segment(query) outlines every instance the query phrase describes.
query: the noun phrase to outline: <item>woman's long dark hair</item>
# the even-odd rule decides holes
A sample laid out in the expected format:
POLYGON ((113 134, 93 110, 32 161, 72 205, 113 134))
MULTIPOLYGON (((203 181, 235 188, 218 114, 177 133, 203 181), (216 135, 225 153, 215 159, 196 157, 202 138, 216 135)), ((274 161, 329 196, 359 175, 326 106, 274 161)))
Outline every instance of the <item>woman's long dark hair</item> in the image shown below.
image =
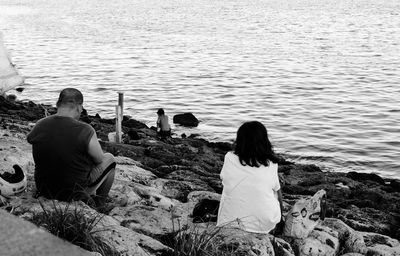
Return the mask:
POLYGON ((268 138, 267 130, 263 124, 257 121, 250 121, 252 122, 247 122, 240 126, 237 132, 236 144, 234 152, 239 158, 240 162, 243 166, 247 165, 253 167, 258 167, 261 165, 268 166, 270 161, 276 163, 278 160, 275 154, 271 143, 268 138))

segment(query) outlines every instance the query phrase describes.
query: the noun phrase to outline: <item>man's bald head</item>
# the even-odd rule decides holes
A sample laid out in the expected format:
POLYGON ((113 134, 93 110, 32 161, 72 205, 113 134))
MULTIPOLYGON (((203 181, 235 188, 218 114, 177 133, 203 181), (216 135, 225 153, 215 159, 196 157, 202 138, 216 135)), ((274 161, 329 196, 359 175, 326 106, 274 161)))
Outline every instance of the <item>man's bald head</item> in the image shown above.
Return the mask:
POLYGON ((59 96, 59 98, 56 105, 58 107, 56 108, 63 107, 73 107, 78 106, 83 104, 83 97, 82 93, 78 90, 74 88, 67 88, 62 90, 59 96))

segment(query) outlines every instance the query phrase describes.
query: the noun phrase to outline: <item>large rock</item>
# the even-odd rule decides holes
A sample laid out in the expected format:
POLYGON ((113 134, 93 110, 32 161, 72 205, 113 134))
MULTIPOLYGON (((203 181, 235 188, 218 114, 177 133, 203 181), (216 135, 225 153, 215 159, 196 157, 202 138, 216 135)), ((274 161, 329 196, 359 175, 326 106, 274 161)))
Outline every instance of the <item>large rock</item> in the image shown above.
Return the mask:
POLYGON ((299 252, 299 256, 335 256, 338 254, 340 245, 338 232, 333 230, 328 227, 322 226, 318 226, 310 233, 308 237, 302 240, 298 240, 296 244, 299 252))
POLYGON ((98 222, 94 228, 93 233, 99 240, 107 244, 111 248, 122 255, 131 256, 140 256, 159 255, 170 250, 169 248, 158 241, 141 233, 120 225, 120 220, 106 215, 102 215, 82 202, 76 202, 68 203, 55 200, 48 200, 44 198, 40 198, 38 199, 27 199, 22 201, 20 207, 15 208, 15 213, 27 219, 32 219, 33 214, 42 212, 44 207, 48 212, 56 207, 59 209, 63 209, 67 208, 72 213, 77 211, 82 213, 89 218, 93 218, 93 216, 97 216, 98 222), (41 206, 39 203, 40 200, 41 206))
POLYGON ((372 181, 382 185, 383 184, 385 184, 385 180, 378 175, 373 173, 360 173, 352 171, 352 172, 347 173, 346 176, 354 180, 363 182, 368 181, 372 181))
POLYGON ((69 255, 80 256, 90 256, 92 254, 53 235, 27 221, 12 215, 0 209, 0 219, 1 217, 0 226, 1 231, 0 234, 0 254, 9 256, 32 255, 32 256, 39 255, 54 255, 65 256, 69 255))
POLYGON ((187 197, 190 192, 195 191, 201 191, 205 190, 214 191, 209 187, 208 187, 206 183, 199 181, 180 181, 169 179, 157 179, 152 181, 151 186, 156 188, 160 191, 162 195, 178 200, 184 203, 187 202, 187 197))
POLYGON ((399 256, 400 254, 400 242, 397 240, 381 234, 365 232, 366 233, 362 233, 363 236, 368 249, 367 255, 372 255, 376 256, 381 255, 386 256, 399 256))
POLYGON ((399 218, 396 219, 394 215, 391 215, 379 210, 372 208, 360 208, 354 205, 352 205, 345 209, 337 209, 337 218, 340 219, 355 230, 369 232, 376 232, 384 234, 391 234, 395 235, 395 226, 399 224, 399 218))
POLYGON ((153 173, 133 164, 118 164, 117 162, 117 168, 116 175, 118 179, 134 182, 146 185, 150 183, 150 182, 158 177, 153 174, 153 173))
POLYGON ((165 196, 161 194, 161 189, 159 188, 151 187, 136 183, 133 183, 132 186, 134 192, 140 196, 144 202, 140 204, 144 205, 153 206, 161 208, 167 210, 169 210, 180 205, 180 202, 174 199, 165 196))
POLYGON ((328 227, 337 232, 338 232, 340 244, 343 246, 342 251, 346 253, 357 253, 364 254, 368 251, 361 232, 356 231, 347 225, 342 221, 338 219, 331 218, 327 218, 319 225, 328 227))
POLYGON ((117 221, 113 218, 108 216, 104 216, 96 227, 96 229, 94 233, 97 238, 106 243, 112 248, 122 255, 131 256, 135 256, 164 255, 172 249, 164 245, 158 241, 150 237, 123 226, 117 221))
POLYGON ((121 207, 117 207, 113 209, 110 213, 110 215, 121 223, 121 225, 134 231, 145 235, 158 238, 170 233, 173 233, 174 231, 172 223, 172 216, 171 212, 160 208, 150 206, 138 205, 132 205, 134 206, 121 207))
POLYGON ((191 113, 185 113, 183 114, 178 114, 173 117, 173 123, 179 124, 184 126, 193 127, 197 127, 199 123, 199 120, 191 113))

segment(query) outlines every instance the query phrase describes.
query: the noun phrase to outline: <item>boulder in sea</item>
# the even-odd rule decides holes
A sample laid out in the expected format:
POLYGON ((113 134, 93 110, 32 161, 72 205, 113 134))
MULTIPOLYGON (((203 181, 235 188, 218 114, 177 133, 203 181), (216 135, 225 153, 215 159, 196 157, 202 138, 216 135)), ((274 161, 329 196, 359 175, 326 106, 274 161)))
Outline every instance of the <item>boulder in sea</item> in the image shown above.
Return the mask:
POLYGON ((366 181, 370 181, 375 182, 382 185, 385 184, 385 180, 378 175, 373 173, 360 173, 352 171, 352 172, 347 173, 347 175, 346 176, 354 180, 362 182, 366 181))
POLYGON ((124 120, 122 122, 122 126, 125 126, 129 128, 133 128, 137 129, 148 128, 145 124, 133 119, 129 119, 125 116, 124 115, 124 120))
POLYGON ((174 123, 189 127, 197 127, 199 123, 199 120, 191 113, 184 113, 182 114, 178 114, 173 117, 173 123, 174 123))

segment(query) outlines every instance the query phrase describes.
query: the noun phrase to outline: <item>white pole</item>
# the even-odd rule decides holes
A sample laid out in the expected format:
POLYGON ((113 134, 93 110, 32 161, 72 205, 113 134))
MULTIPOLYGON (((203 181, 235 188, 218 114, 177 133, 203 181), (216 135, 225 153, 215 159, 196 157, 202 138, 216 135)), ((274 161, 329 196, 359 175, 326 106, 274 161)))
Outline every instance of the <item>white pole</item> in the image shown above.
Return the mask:
POLYGON ((115 142, 117 143, 121 143, 122 137, 122 127, 121 122, 122 124, 121 111, 121 106, 117 105, 116 108, 116 133, 115 142))

